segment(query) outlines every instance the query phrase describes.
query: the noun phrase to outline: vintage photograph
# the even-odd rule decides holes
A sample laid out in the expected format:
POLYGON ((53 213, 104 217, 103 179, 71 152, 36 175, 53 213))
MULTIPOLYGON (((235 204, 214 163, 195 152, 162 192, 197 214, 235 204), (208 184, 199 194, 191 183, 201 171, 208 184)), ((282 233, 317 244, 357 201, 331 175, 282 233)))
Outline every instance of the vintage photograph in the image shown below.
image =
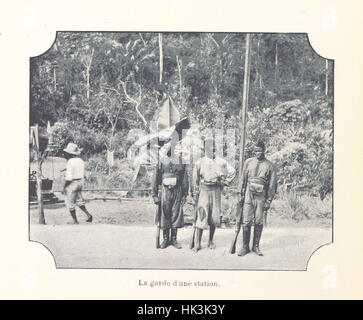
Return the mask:
POLYGON ((323 57, 313 49, 307 33, 138 32, 100 32, 58 31, 48 50, 38 56, 30 57, 29 172, 29 240, 40 243, 48 249, 57 268, 82 269, 261 270, 306 271, 311 257, 318 249, 333 242, 333 147, 334 121, 334 61, 323 57))

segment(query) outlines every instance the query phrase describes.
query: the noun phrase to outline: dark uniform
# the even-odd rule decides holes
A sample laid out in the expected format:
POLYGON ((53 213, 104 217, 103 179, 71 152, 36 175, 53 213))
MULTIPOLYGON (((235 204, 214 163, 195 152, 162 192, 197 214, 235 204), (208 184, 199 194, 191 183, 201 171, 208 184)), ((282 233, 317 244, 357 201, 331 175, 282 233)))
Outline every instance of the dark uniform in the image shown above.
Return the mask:
POLYGON ((152 188, 153 196, 155 203, 161 201, 160 227, 163 231, 163 243, 161 244, 161 248, 167 247, 169 243, 169 232, 171 228, 171 244, 180 249, 180 245, 177 242, 177 229, 184 226, 183 213, 183 206, 185 199, 188 194, 189 186, 186 165, 182 164, 176 164, 169 162, 168 164, 160 163, 155 169, 153 179, 152 188))

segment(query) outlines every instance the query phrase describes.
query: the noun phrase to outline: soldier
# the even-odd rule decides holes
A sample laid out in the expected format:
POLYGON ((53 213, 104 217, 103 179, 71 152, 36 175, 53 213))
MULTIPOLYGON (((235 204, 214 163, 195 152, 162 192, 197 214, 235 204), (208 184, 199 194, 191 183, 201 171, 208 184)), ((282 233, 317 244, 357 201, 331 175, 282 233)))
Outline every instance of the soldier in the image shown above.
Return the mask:
POLYGON ((196 162, 193 172, 193 196, 197 205, 195 221, 196 235, 196 244, 193 251, 198 252, 201 248, 201 242, 203 230, 209 228, 209 236, 208 247, 211 249, 216 249, 213 240, 216 227, 220 227, 221 207, 221 192, 224 186, 228 186, 235 176, 235 169, 223 159, 215 156, 214 142, 213 138, 206 138, 204 144, 205 156, 196 162))
POLYGON ((264 214, 268 210, 276 192, 276 169, 272 162, 271 162, 265 158, 265 145, 260 139, 255 146, 255 157, 247 159, 244 165, 242 175, 242 185, 239 200, 241 204, 243 203, 242 225, 243 233, 243 246, 237 255, 243 256, 250 252, 249 246, 250 240, 251 227, 254 223, 254 231, 252 251, 259 256, 263 255, 259 248, 260 240, 263 228, 264 214))
POLYGON ((181 163, 179 155, 174 154, 175 158, 171 159, 171 154, 175 152, 175 147, 168 151, 167 157, 166 157, 161 160, 155 169, 153 177, 152 192, 154 203, 161 206, 161 215, 156 222, 160 223, 160 227, 163 231, 163 241, 159 247, 163 249, 171 244, 176 248, 180 250, 181 246, 177 241, 177 229, 184 227, 183 210, 183 205, 188 194, 189 186, 186 165, 181 163), (176 159, 180 161, 175 161, 176 159), (159 193, 159 188, 161 189, 159 193))
POLYGON ((68 143, 67 147, 63 150, 65 153, 65 157, 68 161, 67 160, 67 165, 64 189, 64 193, 66 194, 66 204, 69 211, 73 219, 73 224, 79 224, 76 216, 75 205, 77 204, 82 211, 88 216, 86 222, 92 222, 93 217, 87 210, 81 193, 83 184, 84 172, 84 162, 79 156, 81 151, 76 144, 72 143, 68 143))

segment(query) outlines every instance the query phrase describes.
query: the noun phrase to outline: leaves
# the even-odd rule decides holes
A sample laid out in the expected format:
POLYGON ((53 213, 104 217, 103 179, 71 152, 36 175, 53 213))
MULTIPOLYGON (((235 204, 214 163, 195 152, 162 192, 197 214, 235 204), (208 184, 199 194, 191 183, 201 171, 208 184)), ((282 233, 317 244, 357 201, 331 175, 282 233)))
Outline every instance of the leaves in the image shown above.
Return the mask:
MULTIPOLYGON (((43 55, 31 59, 30 122, 45 126, 48 120, 52 123, 63 122, 68 126, 57 133, 60 142, 76 139, 94 153, 102 152, 105 148, 114 149, 121 155, 126 154, 126 145, 119 142, 121 136, 133 128, 145 128, 145 124, 149 123, 158 107, 159 59, 158 33, 92 32, 58 32, 54 46, 43 55)), ((264 139, 268 142, 270 155, 276 156, 282 183, 296 185, 304 184, 311 185, 312 192, 323 197, 332 190, 332 120, 333 116, 332 99, 333 64, 329 62, 326 71, 326 60, 317 55, 310 46, 306 34, 263 34, 251 34, 251 63, 247 137, 247 156, 251 155, 251 145, 257 139, 264 139), (328 75, 328 96, 325 95, 326 77, 328 75)), ((191 122, 198 123, 202 129, 214 128, 218 129, 239 128, 244 69, 244 33, 163 33, 163 87, 180 107, 181 114, 190 118, 191 122)))

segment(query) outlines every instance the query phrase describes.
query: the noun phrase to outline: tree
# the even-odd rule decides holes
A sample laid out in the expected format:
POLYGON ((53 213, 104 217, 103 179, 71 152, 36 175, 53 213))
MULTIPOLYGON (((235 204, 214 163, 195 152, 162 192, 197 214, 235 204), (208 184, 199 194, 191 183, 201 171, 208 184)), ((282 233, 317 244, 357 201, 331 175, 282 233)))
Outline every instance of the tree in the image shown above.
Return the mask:
MULTIPOLYGON (((48 120, 52 123, 59 121, 66 124, 62 134, 70 128, 71 133, 66 139, 74 138, 86 145, 90 153, 105 152, 100 146, 105 141, 107 150, 115 150, 118 134, 122 135, 133 127, 147 128, 158 106, 158 88, 161 75, 165 90, 180 106, 181 113, 204 128, 237 128, 240 123, 240 112, 243 96, 244 77, 247 73, 244 63, 246 57, 245 34, 237 33, 161 33, 159 42, 159 33, 139 33, 58 32, 54 46, 44 54, 31 59, 30 118, 32 124, 46 125, 48 120)), ((314 150, 312 139, 315 133, 332 129, 332 121, 333 63, 322 58, 313 51, 305 34, 251 34, 250 45, 248 119, 246 149, 248 155, 252 139, 262 136, 272 141, 274 153, 290 144, 287 137, 306 130, 310 137, 296 137, 299 142, 314 150), (328 116, 320 112, 322 108, 328 116), (302 118, 303 110, 307 116, 302 118)), ((289 165, 281 174, 288 180, 292 170, 289 165)), ((304 155, 310 162, 310 171, 316 173, 311 155, 304 155)), ((324 153, 328 158, 329 154, 326 149, 324 153)), ((290 165, 294 161, 288 158, 290 165)), ((317 154, 318 159, 324 157, 317 154)))

